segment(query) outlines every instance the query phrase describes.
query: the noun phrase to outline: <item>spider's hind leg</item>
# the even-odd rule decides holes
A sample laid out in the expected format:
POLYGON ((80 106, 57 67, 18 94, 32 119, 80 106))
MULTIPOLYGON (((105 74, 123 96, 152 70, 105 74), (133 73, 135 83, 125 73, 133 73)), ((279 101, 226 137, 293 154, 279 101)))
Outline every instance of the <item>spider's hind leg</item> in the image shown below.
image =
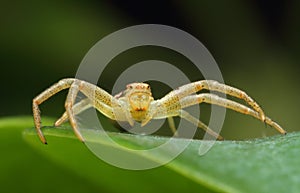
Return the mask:
POLYGON ((273 121, 268 117, 264 116, 263 118, 259 113, 259 112, 252 110, 252 109, 245 106, 234 101, 220 97, 216 95, 207 93, 204 93, 196 95, 188 96, 181 100, 181 102, 182 108, 197 104, 203 103, 213 104, 227 108, 243 114, 249 115, 259 120, 263 121, 274 128, 279 132, 282 134, 286 134, 286 132, 280 125, 273 121))
POLYGON ((205 124, 201 121, 197 119, 190 114, 186 111, 182 110, 180 110, 180 112, 179 116, 184 119, 188 121, 193 124, 199 128, 203 129, 205 131, 218 140, 224 140, 224 138, 220 135, 211 129, 205 124))
MULTIPOLYGON (((76 115, 86 110, 91 107, 92 107, 92 105, 89 99, 87 98, 86 98, 82 100, 77 103, 73 106, 73 111, 74 115, 76 115)), ((59 126, 67 121, 68 121, 68 117, 67 112, 64 112, 62 116, 55 122, 54 126, 59 126)))
POLYGON ((174 135, 174 136, 178 136, 177 130, 175 124, 173 117, 167 117, 169 127, 174 135))

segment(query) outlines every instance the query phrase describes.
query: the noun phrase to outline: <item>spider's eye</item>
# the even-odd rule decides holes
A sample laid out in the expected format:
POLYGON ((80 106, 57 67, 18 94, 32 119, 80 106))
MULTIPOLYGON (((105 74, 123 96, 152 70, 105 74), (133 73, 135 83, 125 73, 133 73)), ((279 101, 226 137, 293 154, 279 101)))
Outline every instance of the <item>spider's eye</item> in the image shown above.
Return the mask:
POLYGON ((147 85, 147 89, 150 89, 150 87, 151 86, 147 85))
POLYGON ((132 89, 134 87, 131 85, 127 85, 127 89, 132 89))

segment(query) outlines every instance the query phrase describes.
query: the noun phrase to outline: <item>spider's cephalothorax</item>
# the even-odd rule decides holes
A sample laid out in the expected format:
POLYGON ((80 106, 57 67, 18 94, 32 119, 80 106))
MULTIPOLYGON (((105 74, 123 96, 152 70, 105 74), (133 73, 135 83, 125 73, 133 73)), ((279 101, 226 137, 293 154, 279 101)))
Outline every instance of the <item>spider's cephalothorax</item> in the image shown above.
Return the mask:
POLYGON ((55 126, 59 126, 66 121, 69 120, 74 131, 79 140, 85 141, 78 129, 77 122, 74 116, 91 107, 95 108, 107 117, 114 120, 126 121, 133 125, 134 121, 141 121, 141 126, 145 125, 152 119, 168 119, 171 130, 176 134, 176 129, 172 117, 178 116, 190 122, 198 127, 203 129, 211 135, 220 140, 223 139, 220 135, 212 130, 205 124, 188 113, 184 108, 197 104, 204 103, 214 104, 228 108, 241 113, 249 115, 266 123, 274 128, 282 134, 286 134, 286 131, 279 125, 266 116, 258 104, 249 96, 243 91, 238 89, 218 82, 213 80, 202 80, 184 85, 166 95, 162 98, 157 100, 153 99, 149 85, 145 83, 134 83, 127 85, 127 89, 116 96, 112 96, 104 90, 88 82, 71 78, 61 80, 49 88, 33 99, 33 113, 35 126, 39 137, 42 142, 46 144, 46 140, 41 130, 41 122, 40 111, 38 106, 52 96, 62 90, 69 88, 69 92, 65 104, 66 112, 55 122, 55 126), (244 100, 250 107, 246 106, 228 99, 222 98, 217 95, 210 93, 196 93, 203 89, 220 92, 244 100), (87 98, 75 104, 77 94, 80 90, 87 98))
POLYGON ((128 105, 128 109, 133 119, 140 122, 146 118, 150 104, 154 99, 153 99, 149 84, 143 83, 132 83, 128 85, 127 84, 127 88, 124 93, 124 97, 119 98, 124 101, 128 105))

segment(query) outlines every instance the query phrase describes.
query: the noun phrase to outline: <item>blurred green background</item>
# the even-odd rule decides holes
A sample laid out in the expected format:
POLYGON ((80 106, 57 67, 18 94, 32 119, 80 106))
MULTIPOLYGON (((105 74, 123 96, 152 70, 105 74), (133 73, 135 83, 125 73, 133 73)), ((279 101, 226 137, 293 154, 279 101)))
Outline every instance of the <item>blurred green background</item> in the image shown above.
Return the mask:
MULTIPOLYGON (((77 69, 83 57, 92 46, 103 37, 117 30, 133 25, 151 23, 170 25, 186 31, 194 36, 204 44, 215 58, 223 75, 225 83, 243 89, 261 105, 268 116, 277 121, 289 132, 300 130, 296 123, 300 104, 298 99, 300 94, 299 84, 300 36, 300 1, 240 1, 236 0, 226 1, 165 1, 161 2, 149 1, 144 2, 112 1, 107 0, 101 1, 92 0, 82 1, 30 1, 2 1, 0 10, 1 24, 0 38, 1 70, 1 117, 8 116, 31 115, 31 102, 33 97, 58 80, 65 77, 74 77, 77 69)), ((56 187, 63 184, 67 187, 74 183, 74 187, 65 188, 71 192, 73 188, 83 192, 87 190, 91 192, 99 190, 81 176, 77 176, 40 156, 21 142, 17 143, 10 142, 13 138, 21 140, 21 130, 9 134, 2 131, 0 146, 5 158, 1 158, 0 164, 4 165, 5 171, 1 169, 1 180, 0 185, 5 184, 6 188, 12 186, 11 192, 20 190, 12 185, 18 182, 24 191, 34 192, 35 181, 39 172, 43 171, 48 173, 45 182, 39 182, 49 191, 56 191, 56 187), (22 151, 27 152, 25 162, 30 169, 27 174, 19 173, 24 154, 19 155, 22 151), (16 149, 22 144, 23 149, 16 149)), ((171 51, 155 48, 136 48, 123 53, 111 62, 111 66, 100 79, 99 84, 102 88, 110 91, 117 76, 126 67, 140 61, 152 59, 162 60, 172 63, 186 72, 191 80, 197 80, 202 79, 202 75, 196 73, 185 58, 171 51)), ((240 140, 277 134, 255 119, 228 110, 222 132, 223 136, 227 139, 240 140)), ((42 107, 43 115, 57 117, 63 112, 65 91, 45 103, 42 107)), ((209 109, 209 105, 203 105, 203 119, 207 121, 209 109)), ((154 93, 155 96, 161 96, 170 90, 154 93)))

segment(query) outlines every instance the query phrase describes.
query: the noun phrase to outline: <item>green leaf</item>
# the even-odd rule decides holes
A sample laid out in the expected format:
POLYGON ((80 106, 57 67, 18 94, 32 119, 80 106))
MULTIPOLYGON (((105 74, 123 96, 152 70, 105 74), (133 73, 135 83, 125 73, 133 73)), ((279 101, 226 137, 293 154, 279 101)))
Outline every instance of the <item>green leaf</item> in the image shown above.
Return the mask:
MULTIPOLYGON (((45 193, 62 192, 66 193, 107 192, 104 188, 98 186, 87 179, 78 175, 74 175, 74 171, 68 170, 49 159, 32 148, 28 143, 23 140, 22 135, 25 129, 33 126, 33 121, 32 116, 21 116, 17 117, 4 117, 0 118, 0 150, 1 154, 0 165, 0 180, 1 192, 18 193, 16 192, 45 193)), ((47 118, 42 120, 47 125, 53 123, 53 119, 47 119, 47 118)))
MULTIPOLYGON (((55 128, 47 127, 43 129, 43 131, 47 138, 48 144, 44 145, 39 141, 35 133, 34 129, 28 129, 24 132, 24 136, 27 141, 51 159, 76 172, 76 173, 89 179, 96 184, 112 192, 128 192, 133 193, 142 191, 148 193, 157 191, 162 192, 192 192, 196 191, 205 192, 215 192, 179 174, 175 171, 165 167, 156 168, 151 170, 141 171, 134 171, 121 169, 108 164, 99 159, 90 152, 87 147, 76 138, 70 128, 55 128)), ((137 139, 141 136, 136 136, 124 134, 113 134, 112 132, 113 139, 125 145, 128 140, 127 146, 135 147, 134 138, 140 142, 142 142, 137 139)), ((107 142, 103 141, 102 135, 92 136, 96 133, 92 131, 86 131, 84 137, 90 134, 90 138, 86 138, 87 141, 94 141, 95 137, 99 139, 99 145, 103 145, 103 148, 107 148, 107 142)), ((148 139, 152 142, 152 137, 148 139)))
MULTIPOLYGON (((300 133, 290 133, 285 136, 280 135, 272 137, 247 141, 218 141, 208 153, 203 156, 198 155, 199 145, 208 141, 193 140, 182 154, 165 166, 154 169, 142 171, 134 171, 121 169, 110 165, 99 159, 90 152, 86 146, 77 140, 69 127, 53 128, 55 127, 47 127, 42 130, 48 139, 48 145, 43 145, 38 139, 34 129, 27 129, 24 133, 26 140, 41 152, 57 162, 83 176, 113 192, 150 192, 232 192, 297 192, 300 188, 300 169, 299 165, 300 161, 300 133)), ((117 133, 108 133, 111 138, 116 142, 128 147, 135 149, 147 149, 168 141, 168 137, 145 136, 117 133)), ((94 143, 104 148, 109 148, 110 145, 102 133, 91 130, 85 130, 84 135, 88 143, 94 143)), ((156 154, 146 154, 141 156, 159 163, 164 161, 166 152, 160 152, 156 154)), ((176 139, 172 141, 175 148, 185 143, 185 139, 176 139)), ((119 151, 125 151, 120 148, 119 151)))

